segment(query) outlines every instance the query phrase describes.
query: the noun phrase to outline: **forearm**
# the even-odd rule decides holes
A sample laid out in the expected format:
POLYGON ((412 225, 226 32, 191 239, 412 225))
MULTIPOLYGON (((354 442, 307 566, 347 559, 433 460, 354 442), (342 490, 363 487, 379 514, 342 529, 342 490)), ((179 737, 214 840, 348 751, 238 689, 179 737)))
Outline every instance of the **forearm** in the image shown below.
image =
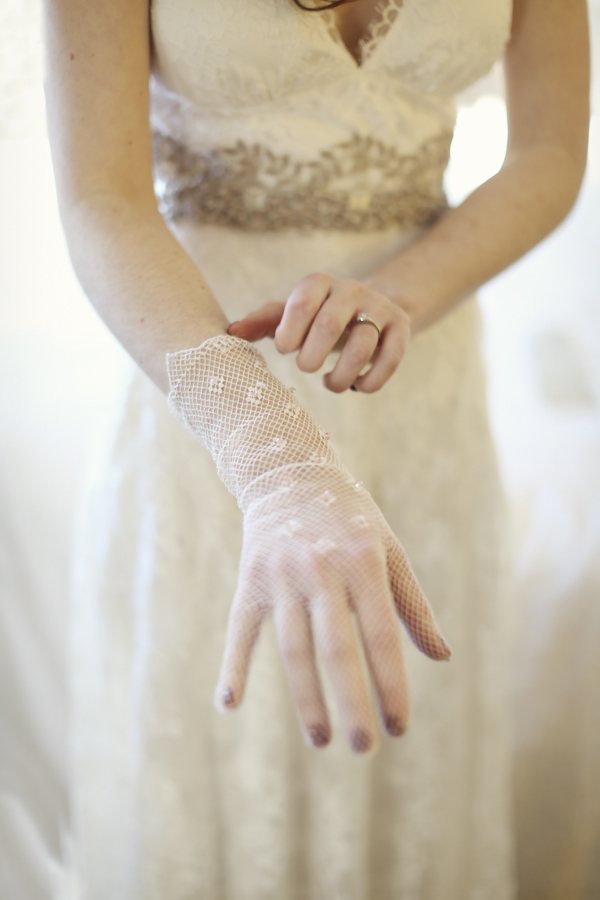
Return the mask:
POLYGON ((198 345, 208 338, 226 331, 227 319, 195 264, 168 229, 155 207, 150 203, 144 206, 115 195, 96 196, 62 211, 62 219, 74 269, 88 297, 109 328, 134 359, 164 392, 169 389, 165 362, 166 353, 198 345))
POLYGON ((419 239, 407 249, 375 271, 365 280, 366 284, 390 297, 409 314, 413 334, 433 323, 458 305, 460 301, 523 255, 556 227, 567 214, 575 201, 583 173, 585 158, 574 159, 566 150, 540 146, 508 156, 501 170, 477 189, 458 207, 447 212, 419 239))

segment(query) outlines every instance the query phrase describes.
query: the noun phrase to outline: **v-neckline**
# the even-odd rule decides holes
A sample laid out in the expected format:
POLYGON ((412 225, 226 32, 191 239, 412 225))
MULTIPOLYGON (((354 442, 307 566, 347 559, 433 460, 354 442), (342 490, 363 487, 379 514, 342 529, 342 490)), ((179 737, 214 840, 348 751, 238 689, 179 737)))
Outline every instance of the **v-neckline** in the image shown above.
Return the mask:
POLYGON ((357 59, 343 39, 335 18, 335 9, 326 11, 321 14, 321 19, 332 43, 339 47, 356 71, 362 71, 378 51, 396 24, 407 1, 399 2, 395 0, 383 0, 377 5, 375 13, 358 45, 361 56, 357 59), (386 24, 386 20, 391 13, 393 16, 392 20, 386 24), (383 29, 379 34, 379 28, 383 25, 383 29))

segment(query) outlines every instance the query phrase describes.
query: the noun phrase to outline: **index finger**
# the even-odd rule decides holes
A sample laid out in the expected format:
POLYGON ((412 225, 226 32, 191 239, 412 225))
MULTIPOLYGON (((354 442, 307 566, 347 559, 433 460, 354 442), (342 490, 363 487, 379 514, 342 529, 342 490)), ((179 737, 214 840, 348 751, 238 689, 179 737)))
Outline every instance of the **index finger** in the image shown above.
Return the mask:
POLYGON ((280 352, 287 353, 297 350, 301 347, 314 319, 321 307, 330 295, 332 280, 329 276, 321 274, 314 274, 303 279, 294 289, 287 300, 281 321, 275 333, 275 346, 280 352))

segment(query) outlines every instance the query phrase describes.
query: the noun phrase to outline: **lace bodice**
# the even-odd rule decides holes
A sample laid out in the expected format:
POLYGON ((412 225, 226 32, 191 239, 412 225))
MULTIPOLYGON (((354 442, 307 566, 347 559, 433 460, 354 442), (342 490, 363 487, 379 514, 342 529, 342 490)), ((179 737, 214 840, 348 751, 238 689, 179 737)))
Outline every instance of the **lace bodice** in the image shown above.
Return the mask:
POLYGON ((359 229, 425 222, 443 205, 442 176, 447 161, 455 116, 453 95, 486 73, 500 54, 509 33, 511 0, 460 0, 385 0, 358 64, 337 34, 332 13, 308 13, 286 0, 153 0, 151 10, 153 43, 152 114, 159 193, 166 216, 190 215, 201 220, 254 229, 315 226, 359 229), (365 140, 374 142, 365 154, 365 140))

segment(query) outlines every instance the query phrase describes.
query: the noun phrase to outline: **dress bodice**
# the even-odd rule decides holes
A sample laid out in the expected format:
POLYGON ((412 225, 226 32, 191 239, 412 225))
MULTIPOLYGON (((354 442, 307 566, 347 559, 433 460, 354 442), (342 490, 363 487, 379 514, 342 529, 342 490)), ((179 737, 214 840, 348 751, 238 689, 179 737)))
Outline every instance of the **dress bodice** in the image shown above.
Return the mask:
POLYGON ((249 228, 306 227, 374 228, 395 222, 418 223, 428 220, 442 202, 442 177, 448 158, 455 116, 453 96, 487 72, 502 50, 510 31, 511 0, 402 0, 385 0, 359 65, 337 34, 332 13, 305 13, 290 0, 152 0, 151 13, 153 45, 152 112, 158 188, 166 216, 191 215, 203 220, 249 228))

